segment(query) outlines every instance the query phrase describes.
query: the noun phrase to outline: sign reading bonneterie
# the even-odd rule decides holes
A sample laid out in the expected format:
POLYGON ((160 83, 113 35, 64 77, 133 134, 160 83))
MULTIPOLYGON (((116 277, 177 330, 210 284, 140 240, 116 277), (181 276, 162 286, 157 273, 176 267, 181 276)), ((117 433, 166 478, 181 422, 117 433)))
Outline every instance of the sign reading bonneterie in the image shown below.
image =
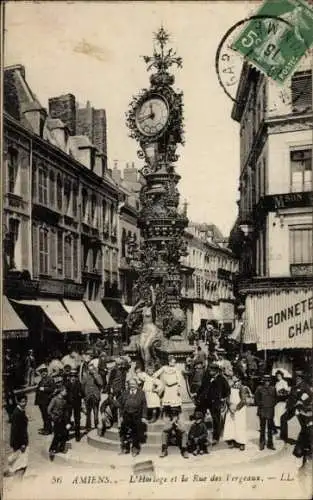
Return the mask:
POLYGON ((273 292, 266 294, 259 294, 247 297, 246 304, 247 332, 250 339, 254 339, 259 349, 306 348, 312 348, 313 330, 313 292, 310 290, 302 290, 296 291, 291 291, 273 292))

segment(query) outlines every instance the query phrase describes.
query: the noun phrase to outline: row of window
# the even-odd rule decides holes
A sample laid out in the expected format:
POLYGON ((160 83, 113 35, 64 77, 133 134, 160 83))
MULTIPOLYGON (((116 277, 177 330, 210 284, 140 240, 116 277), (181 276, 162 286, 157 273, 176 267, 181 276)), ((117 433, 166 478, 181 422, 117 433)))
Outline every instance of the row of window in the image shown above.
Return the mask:
MULTIPOLYGON (((263 157, 256 166, 256 171, 248 169, 244 180, 241 181, 241 191, 240 206, 242 215, 251 211, 260 198, 266 194, 266 182, 267 168, 265 158, 263 157)), ((312 148, 308 147, 307 148, 291 150, 290 153, 290 181, 289 192, 297 192, 312 191, 312 148)))
MULTIPOLYGON (((253 141, 264 116, 265 109, 267 104, 266 85, 263 84, 256 97, 255 93, 255 89, 251 88, 250 93, 247 99, 247 107, 242 117, 240 133, 240 160, 242 169, 250 152, 253 141)), ((282 97, 284 103, 290 101, 291 112, 303 112, 312 109, 312 71, 308 71, 296 72, 292 77, 291 81, 290 94, 287 98, 282 97)))
POLYGON ((41 227, 33 226, 33 268, 34 276, 41 275, 46 275, 68 279, 77 280, 79 276, 79 268, 81 267, 83 271, 102 273, 103 266, 113 271, 117 271, 117 251, 111 251, 107 248, 103 250, 99 247, 91 247, 83 242, 75 235, 65 233, 61 230, 52 230, 46 227, 41 227), (79 267, 79 259, 81 263, 79 267))

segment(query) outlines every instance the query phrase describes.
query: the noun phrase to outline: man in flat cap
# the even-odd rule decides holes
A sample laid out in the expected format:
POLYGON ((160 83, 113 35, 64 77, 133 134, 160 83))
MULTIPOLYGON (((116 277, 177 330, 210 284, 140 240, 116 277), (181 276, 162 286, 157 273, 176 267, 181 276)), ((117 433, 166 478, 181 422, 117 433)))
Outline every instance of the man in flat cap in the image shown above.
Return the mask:
POLYGON ((75 437, 76 441, 80 441, 80 426, 81 412, 83 393, 81 384, 78 377, 78 373, 77 369, 72 368, 70 371, 69 378, 65 386, 67 390, 67 397, 69 416, 70 420, 73 414, 74 419, 74 423, 75 437))
POLYGON ((48 413, 48 407, 51 400, 54 394, 55 390, 55 382, 52 376, 48 375, 48 367, 45 365, 41 365, 37 370, 41 377, 41 378, 36 389, 35 401, 35 405, 39 406, 43 422, 43 428, 40 432, 45 435, 52 434, 52 424, 51 419, 48 413))
POLYGON ((259 446, 260 450, 264 450, 266 442, 266 427, 267 429, 267 448, 271 450, 275 450, 273 443, 274 419, 274 413, 276 401, 276 392, 275 388, 271 383, 272 379, 271 375, 264 375, 262 382, 257 388, 255 394, 255 403, 257 407, 257 414, 260 420, 260 437, 259 446))

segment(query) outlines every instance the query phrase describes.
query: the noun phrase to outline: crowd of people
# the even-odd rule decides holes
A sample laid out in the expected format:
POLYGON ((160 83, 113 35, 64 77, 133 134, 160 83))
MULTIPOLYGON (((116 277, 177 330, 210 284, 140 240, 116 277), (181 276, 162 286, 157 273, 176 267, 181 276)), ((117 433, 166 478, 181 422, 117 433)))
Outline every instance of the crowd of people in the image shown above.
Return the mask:
MULTIPOLYGON (((114 425, 118 426, 120 441, 120 453, 138 456, 149 424, 162 423, 160 457, 167 456, 169 446, 177 446, 185 459, 191 454, 207 454, 222 439, 229 448, 236 448, 243 453, 247 444, 247 406, 255 406, 259 420, 259 448, 275 449, 273 437, 279 433, 279 438, 288 443, 288 421, 297 415, 301 428, 294 450, 294 455, 306 459, 312 455, 312 382, 301 372, 296 372, 294 382, 285 379, 283 373, 278 370, 275 375, 263 373, 255 385, 255 375, 259 370, 258 358, 249 351, 241 355, 230 355, 219 344, 204 350, 196 340, 194 347, 194 355, 186 359, 183 369, 177 365, 175 357, 170 355, 166 364, 155 371, 151 365, 145 368, 139 363, 132 362, 128 356, 110 357, 105 350, 86 349, 80 354, 73 346, 65 357, 56 353, 39 366, 29 365, 40 378, 36 388, 35 403, 39 408, 42 420, 42 428, 38 431, 45 435, 54 434, 48 452, 52 461, 56 453, 66 453, 66 442, 73 436, 79 442, 83 434, 81 420, 85 413, 85 434, 95 427, 100 437, 105 435, 106 431, 114 425), (188 424, 182 417, 182 386, 184 382, 195 407, 188 424)), ((11 425, 11 437, 10 442, 13 452, 9 460, 12 473, 23 471, 27 468, 28 445, 27 419, 25 411, 28 398, 22 393, 12 401, 7 398, 6 407, 11 425)))

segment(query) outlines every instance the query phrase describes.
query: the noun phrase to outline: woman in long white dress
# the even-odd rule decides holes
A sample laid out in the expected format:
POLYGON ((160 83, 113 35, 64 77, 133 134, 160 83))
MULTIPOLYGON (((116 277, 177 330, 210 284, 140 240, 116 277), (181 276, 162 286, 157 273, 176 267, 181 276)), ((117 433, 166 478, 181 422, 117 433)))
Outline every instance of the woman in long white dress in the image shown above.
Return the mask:
POLYGON ((174 409, 181 412, 181 406, 182 402, 181 395, 181 376, 179 371, 176 366, 176 360, 174 356, 170 356, 167 365, 163 366, 157 371, 153 374, 154 378, 160 378, 161 382, 162 382, 164 387, 164 391, 162 399, 162 404, 164 412, 168 414, 174 409))
POLYGON ((225 420, 223 440, 227 442, 230 448, 238 447, 242 451, 244 452, 247 441, 247 428, 246 405, 246 399, 249 394, 247 389, 235 375, 229 382, 231 389, 227 404, 228 407, 225 420))
POLYGON ((284 379, 283 372, 277 369, 275 376, 276 376, 276 381, 275 388, 276 392, 277 402, 275 406, 275 413, 274 418, 275 428, 280 427, 280 419, 282 415, 286 409, 286 401, 288 397, 289 391, 290 393, 290 388, 287 381, 284 379))

